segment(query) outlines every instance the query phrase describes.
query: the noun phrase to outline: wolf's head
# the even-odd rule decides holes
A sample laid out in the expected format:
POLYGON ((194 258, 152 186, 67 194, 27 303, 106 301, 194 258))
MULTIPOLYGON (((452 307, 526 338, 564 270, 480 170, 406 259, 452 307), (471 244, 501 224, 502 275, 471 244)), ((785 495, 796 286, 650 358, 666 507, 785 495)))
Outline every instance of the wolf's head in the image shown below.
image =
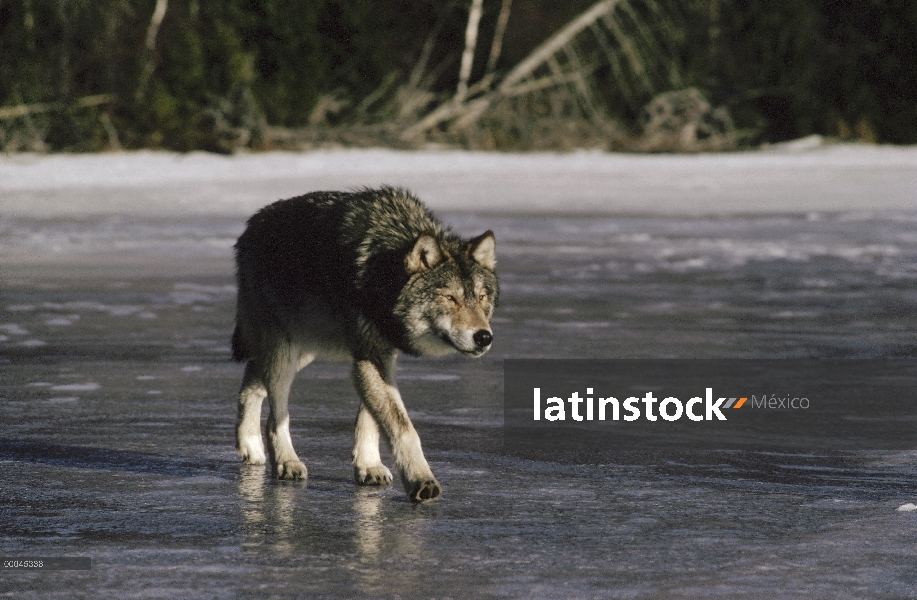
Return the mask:
POLYGON ((442 355, 457 351, 469 356, 479 357, 490 348, 493 338, 490 321, 498 296, 498 285, 495 273, 495 239, 492 231, 488 231, 468 242, 431 233, 420 235, 403 261, 409 280, 399 295, 395 309, 407 333, 407 343, 412 353, 419 355, 442 355))

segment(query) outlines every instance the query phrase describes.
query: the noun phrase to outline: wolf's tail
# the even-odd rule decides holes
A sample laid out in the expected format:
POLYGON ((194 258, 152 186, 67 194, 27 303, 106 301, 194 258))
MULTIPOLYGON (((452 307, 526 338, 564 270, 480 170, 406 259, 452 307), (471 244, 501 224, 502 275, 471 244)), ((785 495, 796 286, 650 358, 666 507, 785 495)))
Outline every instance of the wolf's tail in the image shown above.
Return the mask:
POLYGON ((249 358, 248 351, 243 341, 239 325, 237 321, 231 340, 232 360, 239 362, 243 362, 249 358))

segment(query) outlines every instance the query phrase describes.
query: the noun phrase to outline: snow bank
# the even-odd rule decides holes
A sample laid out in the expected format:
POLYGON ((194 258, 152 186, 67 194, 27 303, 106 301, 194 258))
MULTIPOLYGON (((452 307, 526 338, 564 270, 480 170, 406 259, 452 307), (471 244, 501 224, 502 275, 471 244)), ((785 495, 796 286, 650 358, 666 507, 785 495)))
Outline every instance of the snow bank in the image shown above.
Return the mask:
POLYGON ((271 201, 319 189, 341 189, 388 184, 409 187, 436 209, 507 212, 697 214, 704 213, 793 212, 848 210, 912 210, 917 208, 917 147, 901 147, 818 144, 809 139, 755 152, 687 155, 633 155, 590 152, 515 154, 428 150, 412 152, 377 149, 324 150, 300 153, 278 152, 224 156, 200 153, 182 154, 145 151, 90 155, 9 155, 0 157, 0 211, 5 215, 44 216, 79 214, 160 214, 190 213, 244 215, 271 201))

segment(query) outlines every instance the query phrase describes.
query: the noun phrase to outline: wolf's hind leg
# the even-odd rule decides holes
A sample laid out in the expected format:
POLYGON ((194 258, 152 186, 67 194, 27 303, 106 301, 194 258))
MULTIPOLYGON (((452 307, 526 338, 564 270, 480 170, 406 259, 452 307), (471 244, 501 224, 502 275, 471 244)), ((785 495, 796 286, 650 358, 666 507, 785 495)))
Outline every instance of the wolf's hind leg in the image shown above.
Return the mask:
POLYGON ((436 498, 441 494, 442 488, 435 478, 423 454, 419 437, 408 416, 393 377, 395 354, 380 360, 357 360, 354 365, 354 381, 362 399, 363 405, 370 411, 390 442, 395 466, 399 470, 404 487, 412 501, 419 502, 436 498))
POLYGON ((261 465, 265 464, 266 458, 261 432, 261 414, 262 402, 267 395, 267 391, 253 361, 249 361, 246 366, 242 384, 239 394, 238 413, 238 419, 236 433, 236 449, 239 455, 246 464, 261 465))
POLYGON ((352 463, 356 483, 364 485, 386 485, 391 484, 393 477, 388 468, 382 463, 379 451, 380 434, 378 425, 367 407, 361 402, 355 426, 355 442, 352 455, 352 463))
POLYGON ((306 365, 310 360, 301 360, 291 357, 287 351, 276 354, 266 376, 267 396, 270 408, 267 426, 271 459, 277 477, 281 479, 307 479, 307 469, 299 459, 293 447, 290 434, 288 404, 289 391, 298 368, 306 365))

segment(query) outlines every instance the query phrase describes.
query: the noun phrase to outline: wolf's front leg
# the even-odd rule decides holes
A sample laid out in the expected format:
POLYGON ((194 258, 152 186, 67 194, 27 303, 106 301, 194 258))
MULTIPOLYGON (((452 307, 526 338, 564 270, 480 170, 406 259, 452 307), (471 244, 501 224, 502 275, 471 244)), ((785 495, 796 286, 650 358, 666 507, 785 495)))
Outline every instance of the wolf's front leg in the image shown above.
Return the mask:
POLYGON ((436 498, 441 494, 441 486, 436 480, 423 454, 419 437, 408 416, 393 377, 395 357, 394 353, 382 360, 357 360, 354 365, 354 380, 364 406, 382 429, 389 440, 395 465, 399 471, 405 489, 412 501, 419 502, 436 498))
POLYGON ((355 442, 352 455, 352 462, 356 483, 364 485, 387 485, 391 483, 393 478, 388 468, 382 463, 379 451, 380 438, 378 425, 370 412, 362 402, 361 404, 355 426, 355 442))
POLYGON ((293 447, 289 427, 288 398, 291 385, 297 370, 297 364, 293 360, 275 359, 272 363, 265 378, 270 409, 267 425, 271 460, 278 478, 283 479, 307 479, 307 470, 305 466, 299 459, 293 447))

